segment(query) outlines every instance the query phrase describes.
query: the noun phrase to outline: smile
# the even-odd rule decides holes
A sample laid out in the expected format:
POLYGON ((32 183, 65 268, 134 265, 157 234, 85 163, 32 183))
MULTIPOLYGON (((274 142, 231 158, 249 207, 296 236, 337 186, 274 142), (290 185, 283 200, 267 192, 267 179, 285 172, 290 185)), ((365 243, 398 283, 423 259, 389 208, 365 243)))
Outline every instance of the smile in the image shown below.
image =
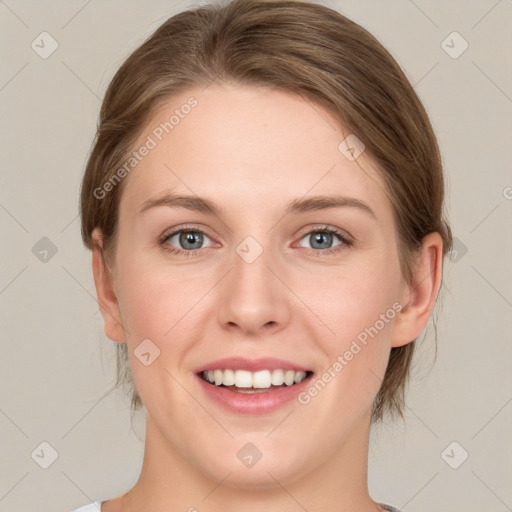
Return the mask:
POLYGON ((248 415, 266 414, 297 403, 297 396, 309 386, 314 372, 298 362, 272 357, 249 358, 243 357, 225 357, 201 365, 193 370, 198 385, 207 401, 214 405, 232 413, 248 415))
POLYGON ((206 382, 216 386, 226 387, 232 391, 244 393, 253 393, 264 392, 298 384, 308 377, 312 372, 289 370, 279 369, 269 370, 267 369, 253 372, 246 370, 217 369, 200 372, 200 377, 206 382))

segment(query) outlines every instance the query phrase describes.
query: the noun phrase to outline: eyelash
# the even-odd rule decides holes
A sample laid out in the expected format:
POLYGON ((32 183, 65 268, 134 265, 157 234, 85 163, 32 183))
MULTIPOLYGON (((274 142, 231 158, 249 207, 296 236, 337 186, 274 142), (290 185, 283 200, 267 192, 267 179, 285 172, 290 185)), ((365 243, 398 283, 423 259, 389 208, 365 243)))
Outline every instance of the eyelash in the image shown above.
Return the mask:
MULTIPOLYGON (((301 236, 299 240, 313 233, 327 233, 336 235, 340 239, 341 243, 333 248, 324 249, 304 248, 315 252, 316 254, 325 255, 337 253, 344 248, 342 247, 349 248, 354 244, 351 240, 347 238, 343 232, 335 228, 328 226, 320 226, 312 229, 301 236)), ((167 252, 173 254, 180 254, 186 257, 192 257, 202 249, 186 250, 182 250, 168 245, 166 242, 175 235, 184 232, 200 233, 210 238, 205 232, 199 229, 185 226, 163 235, 159 240, 159 245, 167 252)))

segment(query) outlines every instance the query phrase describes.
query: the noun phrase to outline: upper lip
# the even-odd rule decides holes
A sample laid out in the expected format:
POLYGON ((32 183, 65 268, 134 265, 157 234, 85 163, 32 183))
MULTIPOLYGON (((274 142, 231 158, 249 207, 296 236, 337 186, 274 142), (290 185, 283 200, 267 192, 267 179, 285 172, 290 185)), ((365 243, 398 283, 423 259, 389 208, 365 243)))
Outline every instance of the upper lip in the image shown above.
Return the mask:
POLYGON ((206 364, 196 369, 195 373, 199 373, 203 371, 216 370, 218 369, 223 370, 229 369, 234 370, 245 370, 253 372, 264 370, 272 370, 277 369, 301 371, 307 372, 311 370, 299 364, 281 359, 273 358, 269 357, 253 359, 249 359, 241 357, 230 357, 216 360, 206 364))

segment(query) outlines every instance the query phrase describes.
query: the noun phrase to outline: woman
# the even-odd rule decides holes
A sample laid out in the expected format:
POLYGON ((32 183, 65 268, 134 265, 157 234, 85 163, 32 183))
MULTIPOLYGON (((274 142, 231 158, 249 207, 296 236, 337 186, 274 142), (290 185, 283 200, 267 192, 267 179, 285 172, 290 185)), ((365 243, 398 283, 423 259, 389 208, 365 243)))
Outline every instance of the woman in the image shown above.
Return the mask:
POLYGON ((451 230, 443 218, 443 175, 438 146, 425 110, 395 60, 365 29, 327 7, 300 1, 235 0, 224 4, 199 7, 171 17, 127 59, 111 82, 103 102, 97 136, 85 171, 81 194, 82 232, 85 245, 92 250, 94 278, 106 335, 118 344, 119 384, 127 377, 132 388, 132 406, 147 409, 144 463, 137 484, 124 495, 79 509, 107 512, 213 511, 369 511, 398 510, 370 498, 367 482, 369 428, 386 414, 400 416, 415 341, 429 320, 441 286, 443 259, 451 247, 451 230))

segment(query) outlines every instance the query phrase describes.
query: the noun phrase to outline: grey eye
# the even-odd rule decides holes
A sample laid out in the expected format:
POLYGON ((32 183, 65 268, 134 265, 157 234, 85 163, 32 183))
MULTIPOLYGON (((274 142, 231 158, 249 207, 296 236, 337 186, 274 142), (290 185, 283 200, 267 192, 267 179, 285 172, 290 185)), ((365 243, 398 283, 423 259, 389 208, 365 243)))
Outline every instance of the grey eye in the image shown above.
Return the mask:
POLYGON ((314 249, 328 249, 341 244, 341 242, 336 243, 338 244, 333 244, 334 238, 339 236, 335 234, 329 232, 321 231, 313 231, 305 235, 301 240, 306 239, 309 244, 306 247, 314 249))
POLYGON ((168 237, 167 242, 168 243, 175 246, 178 244, 178 249, 187 250, 194 250, 203 248, 202 246, 205 240, 206 239, 210 240, 208 236, 203 233, 199 231, 186 230, 182 230, 173 234, 168 237))

